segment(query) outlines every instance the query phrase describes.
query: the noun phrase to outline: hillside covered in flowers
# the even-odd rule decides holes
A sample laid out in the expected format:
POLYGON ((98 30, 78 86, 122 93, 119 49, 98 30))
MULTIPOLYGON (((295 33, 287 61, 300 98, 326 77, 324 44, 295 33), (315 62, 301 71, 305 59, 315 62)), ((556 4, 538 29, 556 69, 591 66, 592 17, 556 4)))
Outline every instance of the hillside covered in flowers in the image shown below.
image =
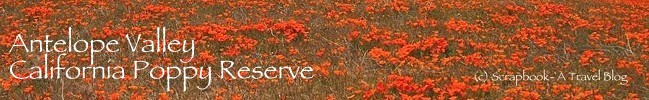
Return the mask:
MULTIPOLYGON (((110 0, 38 1, 6 0, 0 2, 0 98, 49 100, 54 99, 106 99, 110 100, 133 99, 217 99, 237 100, 244 99, 390 99, 417 100, 440 99, 504 99, 508 100, 531 99, 628 99, 632 100, 649 99, 649 2, 641 0, 320 0, 156 0, 110 0), (156 28, 165 26, 168 39, 191 39, 196 41, 196 57, 189 63, 180 63, 179 59, 186 59, 187 56, 162 53, 135 54, 126 52, 95 54, 95 65, 110 66, 125 66, 126 71, 133 71, 132 62, 136 60, 146 60, 156 67, 182 64, 196 66, 218 66, 221 60, 232 60, 239 66, 311 66, 314 71, 312 79, 279 78, 275 79, 247 79, 215 78, 207 90, 192 89, 206 83, 202 80, 191 80, 187 83, 193 88, 182 91, 182 83, 172 83, 171 92, 161 88, 166 82, 152 79, 136 78, 128 74, 122 79, 44 79, 40 80, 18 79, 11 75, 9 66, 18 60, 27 59, 34 62, 21 64, 25 67, 12 68, 20 75, 28 77, 31 66, 44 66, 43 61, 53 67, 58 53, 49 53, 49 59, 45 60, 42 52, 10 51, 18 35, 31 39, 46 39, 45 34, 51 39, 67 39, 70 26, 74 34, 73 39, 88 39, 128 41, 124 36, 142 34, 142 38, 156 39, 156 28), (613 71, 625 77, 626 82, 586 80, 595 77, 584 77, 572 80, 554 81, 518 81, 478 80, 483 72, 506 74, 531 74, 565 72, 594 74, 613 71)), ((89 55, 85 53, 67 53, 61 66, 90 66, 89 55)), ((155 74, 165 76, 164 71, 155 74)))

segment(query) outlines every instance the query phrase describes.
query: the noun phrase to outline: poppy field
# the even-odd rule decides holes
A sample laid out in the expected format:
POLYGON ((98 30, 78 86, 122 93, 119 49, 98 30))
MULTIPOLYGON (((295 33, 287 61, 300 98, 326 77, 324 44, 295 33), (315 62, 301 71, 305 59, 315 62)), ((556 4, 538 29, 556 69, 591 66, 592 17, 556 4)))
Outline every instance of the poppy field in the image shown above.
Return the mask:
POLYGON ((641 0, 160 0, 107 0, 39 1, 5 0, 0 2, 0 98, 21 100, 82 99, 117 100, 131 99, 140 100, 198 99, 231 100, 253 99, 308 100, 355 100, 398 99, 402 100, 491 99, 517 100, 560 99, 586 99, 593 100, 614 99, 637 100, 649 99, 649 2, 641 0), (122 78, 93 78, 96 74, 89 72, 79 72, 87 77, 73 79, 59 78, 56 70, 47 66, 61 66, 68 69, 72 66, 122 66, 125 73, 122 78), (34 46, 34 40, 71 40, 104 40, 106 45, 117 41, 122 45, 104 46, 92 45, 88 48, 101 47, 103 51, 91 53, 85 52, 53 52, 61 49, 72 50, 76 47, 51 47, 56 41, 49 45, 41 44, 34 46), (240 69, 229 76, 205 80, 195 79, 152 79, 147 76, 169 77, 180 73, 193 73, 196 77, 209 75, 201 72, 210 69, 217 76, 224 74, 223 61, 232 61, 231 69, 240 69), (152 52, 134 52, 145 48, 130 49, 133 39, 152 40, 152 52), (169 66, 197 66, 214 66, 207 69, 199 68, 186 72, 163 70, 169 66), (132 63, 138 61, 147 61, 150 68, 161 68, 157 71, 141 71, 142 75, 131 73, 140 71, 132 63), (176 46, 155 45, 153 41, 160 38, 160 31, 163 27, 165 31, 162 42, 173 44, 168 40, 180 40, 176 46), (19 77, 34 77, 38 74, 44 79, 22 79, 19 77), (43 68, 49 71, 33 74, 34 70, 43 68), (26 43, 15 44, 19 37, 26 43), (118 52, 110 52, 115 48, 123 48, 118 52), (240 72, 243 66, 248 71, 240 72))

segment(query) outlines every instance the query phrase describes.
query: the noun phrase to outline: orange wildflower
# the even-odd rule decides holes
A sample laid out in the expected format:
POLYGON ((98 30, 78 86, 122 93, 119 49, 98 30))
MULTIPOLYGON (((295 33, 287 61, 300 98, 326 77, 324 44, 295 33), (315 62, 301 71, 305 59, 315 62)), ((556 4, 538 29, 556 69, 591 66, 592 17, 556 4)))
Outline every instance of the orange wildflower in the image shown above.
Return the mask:
POLYGON ((272 26, 272 29, 283 33, 284 37, 285 39, 286 37, 286 41, 289 42, 293 41, 294 39, 300 35, 305 36, 308 34, 308 28, 304 25, 293 20, 291 20, 289 21, 277 23, 272 26))
POLYGON ((35 7, 31 7, 25 8, 21 11, 24 12, 28 15, 26 16, 32 17, 37 19, 41 18, 45 18, 48 17, 53 14, 54 10, 52 8, 45 6, 33 6, 35 7))
POLYGON ((447 30, 452 31, 463 33, 471 32, 472 33, 478 32, 482 31, 482 28, 481 28, 477 25, 470 24, 467 22, 463 20, 459 20, 452 18, 444 24, 447 30))

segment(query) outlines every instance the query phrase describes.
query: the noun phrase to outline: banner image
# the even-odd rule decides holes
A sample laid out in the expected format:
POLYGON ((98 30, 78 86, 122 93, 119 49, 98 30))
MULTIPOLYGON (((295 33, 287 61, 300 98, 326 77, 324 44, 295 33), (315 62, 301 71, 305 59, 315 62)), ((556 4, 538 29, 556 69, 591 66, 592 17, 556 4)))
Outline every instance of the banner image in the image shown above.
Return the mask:
POLYGON ((7 100, 475 100, 546 100, 550 99, 589 100, 644 100, 649 98, 649 2, 641 0, 401 0, 75 0, 71 1, 63 0, 6 0, 0 2, 0 99, 7 100))

